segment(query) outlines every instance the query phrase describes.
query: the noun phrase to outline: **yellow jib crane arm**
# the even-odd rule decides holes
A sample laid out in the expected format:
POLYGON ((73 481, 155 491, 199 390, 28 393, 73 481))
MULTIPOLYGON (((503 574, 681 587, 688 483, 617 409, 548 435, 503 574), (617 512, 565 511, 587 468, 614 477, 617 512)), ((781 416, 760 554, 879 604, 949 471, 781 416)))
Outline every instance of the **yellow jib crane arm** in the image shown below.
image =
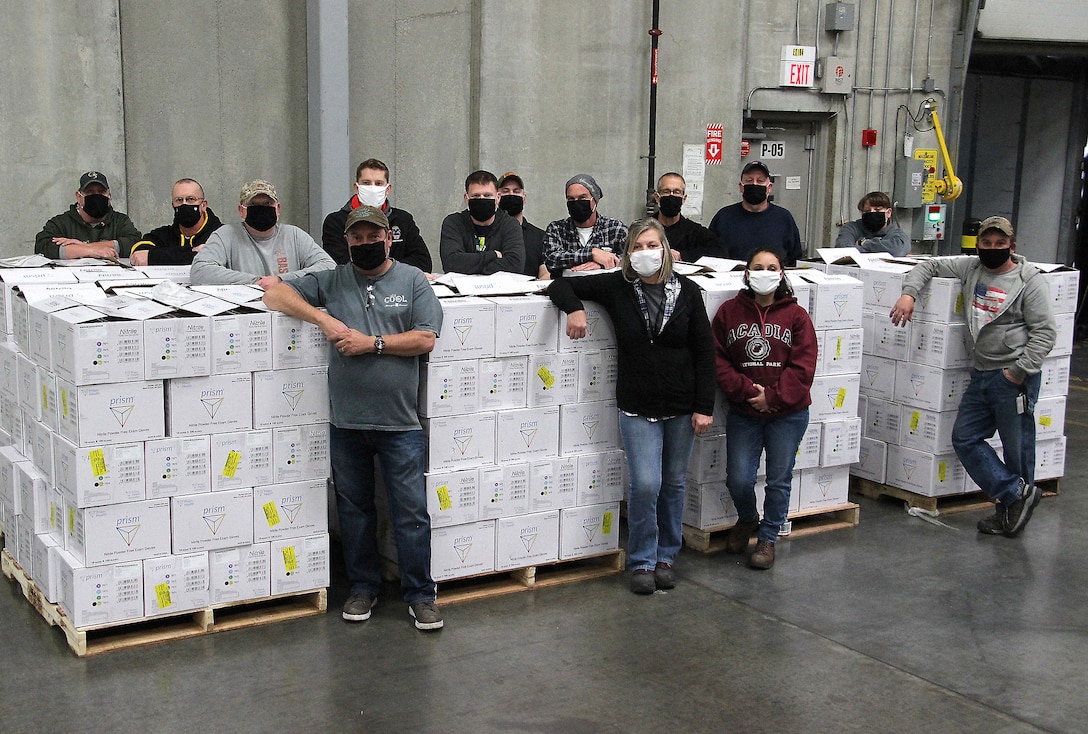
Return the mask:
POLYGON ((944 163, 945 171, 943 178, 935 179, 934 188, 936 194, 949 201, 954 200, 963 193, 963 183, 954 173, 946 142, 941 128, 937 113, 935 100, 928 100, 931 107, 930 111, 935 132, 944 163))

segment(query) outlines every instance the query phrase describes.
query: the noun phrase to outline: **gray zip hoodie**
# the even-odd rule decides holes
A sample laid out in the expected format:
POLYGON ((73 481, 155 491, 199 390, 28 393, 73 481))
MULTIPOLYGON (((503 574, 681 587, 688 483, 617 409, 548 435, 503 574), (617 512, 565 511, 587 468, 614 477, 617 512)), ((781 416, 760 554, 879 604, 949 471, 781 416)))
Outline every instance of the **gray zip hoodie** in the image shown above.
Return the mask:
MULTIPOLYGON (((980 370, 1008 369, 1019 381, 1040 371, 1042 363, 1056 342, 1056 329, 1048 286, 1038 269, 1028 264, 1022 256, 1013 253, 1012 258, 1018 267, 1002 276, 1019 275, 994 318, 980 329, 968 318, 968 346, 973 356, 973 366, 980 370)), ((992 278, 976 256, 955 256, 927 259, 916 266, 906 275, 902 293, 917 299, 919 293, 932 277, 955 277, 961 280, 965 308, 970 308, 976 287, 981 279, 984 284, 992 278)))

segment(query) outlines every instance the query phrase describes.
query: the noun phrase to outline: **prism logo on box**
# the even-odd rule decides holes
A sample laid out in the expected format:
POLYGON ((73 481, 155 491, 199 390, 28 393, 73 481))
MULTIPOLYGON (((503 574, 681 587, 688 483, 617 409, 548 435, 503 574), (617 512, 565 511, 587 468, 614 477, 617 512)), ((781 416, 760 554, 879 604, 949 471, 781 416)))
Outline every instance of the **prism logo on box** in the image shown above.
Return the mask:
POLYGON ((843 313, 849 301, 849 294, 843 293, 838 293, 833 298, 833 303, 838 316, 842 316, 843 313))
POLYGON ((109 404, 109 409, 120 427, 124 427, 135 407, 134 396, 127 396, 125 397, 119 397, 111 398, 109 404))
POLYGON ((303 505, 303 503, 301 495, 294 495, 282 499, 280 503, 280 507, 287 516, 290 523, 294 523, 303 505))
POLYGON ((520 433, 527 448, 531 447, 532 442, 539 430, 538 423, 537 421, 531 421, 520 424, 520 433))
POLYGON ((218 411, 225 400, 225 391, 220 387, 219 389, 212 389, 202 390, 200 399, 210 418, 214 419, 218 411))
POLYGON ((582 526, 588 541, 592 543, 600 527, 600 517, 595 517, 593 518, 586 518, 583 522, 582 526))
POLYGON ((471 550, 473 544, 471 537, 466 536, 466 537, 457 538, 454 540, 453 547, 459 558, 462 564, 466 562, 467 556, 471 550))
POLYGON ((521 531, 520 538, 524 546, 527 553, 530 553, 539 535, 539 531, 537 527, 529 527, 531 528, 526 528, 521 531))
POLYGON ((297 407, 305 391, 305 382, 294 382, 284 383, 282 389, 282 394, 293 412, 297 407))
POLYGON ((525 341, 528 342, 537 325, 537 320, 535 315, 525 315, 520 318, 519 323, 525 341))
POLYGON ((473 327, 472 318, 461 318, 459 319, 455 319, 453 325, 454 331, 461 345, 464 345, 473 327))
POLYGON ((454 431, 453 439, 457 448, 463 457, 466 453, 473 437, 473 428, 461 428, 454 431))
POLYGON ((599 414, 591 414, 583 417, 582 421, 582 425, 586 433, 588 439, 593 439, 596 430, 600 423, 600 418, 599 414))
POLYGON ((214 536, 216 535, 226 517, 225 505, 204 508, 202 514, 203 518, 214 536))
POLYGON ((135 537, 141 526, 141 516, 133 516, 120 518, 116 522, 115 527, 127 546, 131 547, 135 537))

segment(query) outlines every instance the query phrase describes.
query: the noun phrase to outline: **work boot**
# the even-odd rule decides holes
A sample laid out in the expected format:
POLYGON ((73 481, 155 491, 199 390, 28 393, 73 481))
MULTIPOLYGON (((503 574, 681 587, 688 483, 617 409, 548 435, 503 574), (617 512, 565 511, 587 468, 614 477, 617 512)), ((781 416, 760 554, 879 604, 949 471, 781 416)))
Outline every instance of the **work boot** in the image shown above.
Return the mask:
POLYGON ((769 541, 763 540, 758 540, 756 547, 749 560, 749 567, 754 569, 765 570, 769 569, 773 566, 775 557, 775 544, 769 541))
POLYGON ((657 589, 668 590, 675 588, 676 584, 676 574, 671 564, 661 562, 657 562, 654 574, 657 589))
POLYGON ((729 532, 726 548, 727 552, 733 554, 743 554, 746 550, 752 537, 758 529, 760 521, 758 515, 753 521, 738 521, 729 532))

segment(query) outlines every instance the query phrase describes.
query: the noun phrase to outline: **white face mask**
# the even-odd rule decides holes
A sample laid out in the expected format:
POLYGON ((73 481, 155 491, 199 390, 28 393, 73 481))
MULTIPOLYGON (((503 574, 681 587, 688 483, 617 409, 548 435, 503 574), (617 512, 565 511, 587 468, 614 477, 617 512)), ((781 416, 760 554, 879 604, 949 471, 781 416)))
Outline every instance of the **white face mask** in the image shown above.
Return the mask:
POLYGON ((777 289, 781 282, 781 273, 777 271, 763 270, 749 271, 748 276, 748 281, 749 285, 754 292, 760 295, 767 295, 772 293, 777 289))
POLYGON ((374 208, 380 208, 386 200, 386 192, 387 186, 373 186, 356 184, 360 203, 374 208))
POLYGON ((630 264, 637 274, 643 277, 649 277, 659 272, 661 268, 663 256, 663 249, 646 249, 630 253, 630 264))

